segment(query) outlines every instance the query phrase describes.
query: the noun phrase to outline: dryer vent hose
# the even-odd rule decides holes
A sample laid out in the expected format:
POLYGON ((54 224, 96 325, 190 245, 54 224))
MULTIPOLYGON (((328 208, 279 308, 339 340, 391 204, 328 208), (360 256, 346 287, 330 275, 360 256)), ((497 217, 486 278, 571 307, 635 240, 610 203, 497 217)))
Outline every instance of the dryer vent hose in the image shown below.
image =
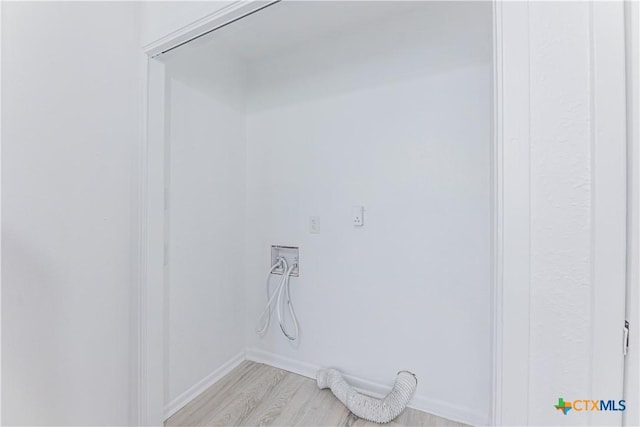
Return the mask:
POLYGON ((391 421, 401 414, 411 399, 417 387, 417 377, 409 371, 399 371, 392 391, 383 398, 379 399, 360 393, 347 383, 339 371, 330 368, 328 369, 320 369, 317 374, 317 384, 320 389, 330 388, 334 395, 354 414, 360 418, 377 423, 386 423, 391 421))

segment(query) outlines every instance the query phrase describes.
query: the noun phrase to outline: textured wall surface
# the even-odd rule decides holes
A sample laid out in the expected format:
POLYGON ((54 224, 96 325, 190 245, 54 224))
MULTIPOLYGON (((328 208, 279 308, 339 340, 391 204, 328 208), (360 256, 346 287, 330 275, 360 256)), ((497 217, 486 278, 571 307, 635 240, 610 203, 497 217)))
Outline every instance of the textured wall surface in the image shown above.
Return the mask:
POLYGON ((535 3, 530 6, 532 26, 530 32, 531 55, 531 332, 530 421, 540 424, 574 423, 571 418, 559 417, 550 405, 560 396, 585 396, 589 394, 590 346, 591 224, 590 81, 588 7, 586 3, 547 4, 535 3))
POLYGON ((530 3, 530 111, 531 175, 531 282, 529 422, 538 425, 594 425, 619 423, 621 414, 613 412, 574 412, 567 417, 551 408, 560 396, 568 399, 622 399, 622 312, 624 305, 625 180, 623 19, 622 6, 586 3, 535 3, 530 3))
POLYGON ((405 16, 385 19, 384 26, 364 25, 309 42, 250 65, 247 128, 247 299, 248 303, 247 338, 249 347, 271 352, 302 363, 337 367, 348 373, 381 384, 391 384, 398 369, 411 369, 421 380, 413 403, 424 409, 476 424, 485 423, 489 416, 491 377, 490 313, 491 103, 491 9, 489 4, 431 3, 405 16), (300 245, 301 277, 292 281, 292 292, 302 329, 300 345, 290 345, 275 324, 263 340, 254 333, 256 319, 264 305, 263 277, 268 268, 270 244, 300 245), (352 227, 351 205, 365 205, 365 227, 352 227), (309 234, 309 216, 320 216, 321 233, 309 234), (474 351, 461 351, 455 343, 461 343, 474 351))

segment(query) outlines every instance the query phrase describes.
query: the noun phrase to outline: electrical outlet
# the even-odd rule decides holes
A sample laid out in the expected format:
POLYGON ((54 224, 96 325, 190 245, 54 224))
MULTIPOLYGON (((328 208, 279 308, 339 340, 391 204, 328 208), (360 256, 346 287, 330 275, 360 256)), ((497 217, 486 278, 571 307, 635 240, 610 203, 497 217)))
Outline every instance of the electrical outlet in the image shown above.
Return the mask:
POLYGON ((364 225, 364 207, 362 206, 354 206, 352 212, 353 225, 357 227, 360 227, 364 225))

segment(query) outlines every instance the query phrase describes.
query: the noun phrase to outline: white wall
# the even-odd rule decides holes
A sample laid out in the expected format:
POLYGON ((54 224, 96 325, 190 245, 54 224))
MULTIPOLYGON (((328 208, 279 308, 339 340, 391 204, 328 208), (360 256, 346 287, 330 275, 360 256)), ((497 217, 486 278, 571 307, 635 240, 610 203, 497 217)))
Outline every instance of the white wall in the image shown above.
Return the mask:
POLYGON ((129 425, 130 355, 131 226, 134 209, 132 202, 140 127, 140 93, 137 21, 137 5, 130 3, 2 3, 2 250, 2 424, 11 425, 129 425))
POLYGON ((202 56, 187 60, 169 62, 171 115, 169 162, 169 209, 168 326, 168 354, 166 403, 173 407, 182 400, 182 395, 234 357, 244 352, 244 211, 245 207, 244 72, 234 62, 202 56), (208 70, 205 80, 203 70, 208 70))
POLYGON ((247 128, 247 333, 248 347, 292 359, 294 365, 334 366, 375 383, 391 385, 398 370, 407 369, 416 373, 420 384, 413 404, 441 415, 482 425, 488 421, 491 389, 490 299, 491 115, 491 4, 431 4, 402 19, 388 17, 382 26, 360 26, 251 65, 247 128), (292 296, 301 326, 300 346, 290 345, 275 323, 264 340, 254 333, 257 318, 265 304, 264 275, 268 268, 270 244, 300 245, 300 278, 292 280, 292 296), (365 228, 352 227, 351 206, 365 205, 365 228), (320 216, 321 234, 309 234, 309 216, 320 216))

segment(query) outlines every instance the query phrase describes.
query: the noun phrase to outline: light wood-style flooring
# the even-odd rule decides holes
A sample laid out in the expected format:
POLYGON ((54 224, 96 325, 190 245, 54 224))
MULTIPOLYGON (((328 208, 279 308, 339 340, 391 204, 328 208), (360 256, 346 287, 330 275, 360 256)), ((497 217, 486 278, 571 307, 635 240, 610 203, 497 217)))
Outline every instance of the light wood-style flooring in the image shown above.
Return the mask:
MULTIPOLYGON (((245 361, 223 378, 167 420, 164 426, 355 426, 377 426, 381 425, 362 420, 349 412, 333 395, 330 390, 320 390, 312 379, 266 365, 249 361, 245 361)), ((462 424, 409 408, 408 408, 388 426, 465 426, 462 424)))

